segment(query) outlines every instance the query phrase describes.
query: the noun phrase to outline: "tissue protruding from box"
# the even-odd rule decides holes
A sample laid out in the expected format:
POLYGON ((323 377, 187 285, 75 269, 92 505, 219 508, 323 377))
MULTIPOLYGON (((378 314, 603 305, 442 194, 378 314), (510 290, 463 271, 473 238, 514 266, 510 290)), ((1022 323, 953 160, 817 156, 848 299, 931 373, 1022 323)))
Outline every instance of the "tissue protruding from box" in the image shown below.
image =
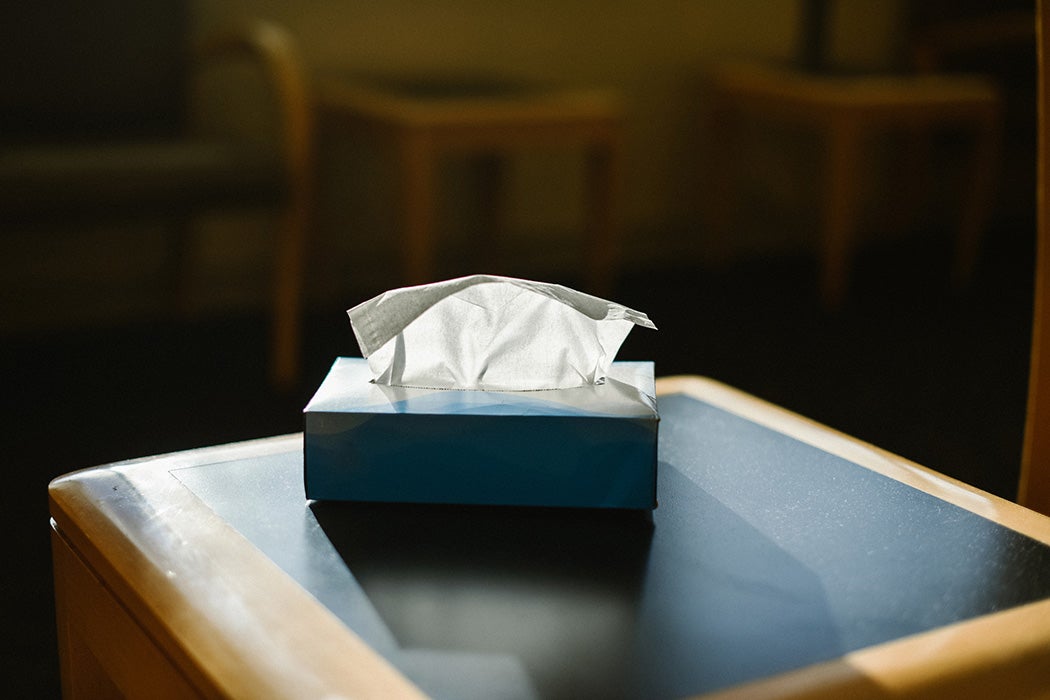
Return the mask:
POLYGON ((347 311, 355 336, 377 384, 438 389, 514 391, 560 389, 603 383, 621 343, 635 325, 656 328, 644 313, 559 285, 491 275, 475 275, 433 284, 390 290, 347 311))

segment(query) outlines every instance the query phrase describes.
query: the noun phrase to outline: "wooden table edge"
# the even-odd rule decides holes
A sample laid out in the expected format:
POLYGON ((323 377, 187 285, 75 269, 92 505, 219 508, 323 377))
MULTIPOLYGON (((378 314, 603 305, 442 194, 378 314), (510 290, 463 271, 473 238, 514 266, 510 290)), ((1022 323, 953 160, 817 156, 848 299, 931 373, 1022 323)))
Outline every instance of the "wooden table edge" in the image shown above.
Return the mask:
POLYGON ((233 451, 242 458, 245 451, 271 455, 284 446, 301 449, 301 437, 291 436, 159 456, 76 472, 54 480, 48 490, 54 531, 105 586, 202 697, 293 697, 416 698, 424 695, 279 567, 168 473, 171 469, 220 462, 233 451), (145 493, 153 494, 163 507, 155 508, 145 493))
MULTIPOLYGON (((370 697, 420 697, 419 691, 298 584, 168 473, 173 469, 301 448, 301 436, 294 435, 163 455, 75 472, 54 480, 48 490, 55 530, 99 577, 204 696, 249 697, 337 696, 370 697), (151 509, 148 499, 128 512, 126 499, 144 498, 143 493, 161 493, 164 509, 151 509), (186 561, 185 546, 208 540, 208 549, 186 561)), ((1023 697, 1045 692, 1050 682, 1050 599, 849 653, 842 658, 717 693, 710 697, 802 698, 861 697, 986 697, 991 689, 1001 697, 1023 697)), ((902 482, 1044 542, 1050 542, 1049 519, 711 379, 685 375, 658 379, 657 396, 684 393, 902 482)))
MULTIPOLYGON (((1045 697, 1050 693, 1050 600, 1044 600, 848 653, 844 657, 705 696, 719 699, 928 697, 932 698, 1045 697)), ((913 487, 1050 545, 1050 518, 956 480, 717 381, 699 376, 676 376, 657 379, 657 395, 686 394, 913 487)))
POLYGON ((1050 518, 1012 502, 950 477, 781 407, 712 379, 696 376, 677 376, 657 379, 657 395, 683 393, 765 426, 888 477, 901 482, 1050 545, 1050 518))

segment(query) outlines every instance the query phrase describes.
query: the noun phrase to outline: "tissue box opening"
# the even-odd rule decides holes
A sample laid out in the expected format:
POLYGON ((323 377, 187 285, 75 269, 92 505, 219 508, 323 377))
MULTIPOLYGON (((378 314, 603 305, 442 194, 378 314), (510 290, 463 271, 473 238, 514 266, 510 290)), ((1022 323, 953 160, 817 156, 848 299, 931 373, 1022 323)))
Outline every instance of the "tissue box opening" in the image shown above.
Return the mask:
POLYGON ((414 389, 373 384, 366 360, 358 358, 338 358, 305 410, 304 473, 307 498, 318 500, 650 509, 655 508, 658 417, 655 400, 654 368, 652 362, 614 362, 605 383, 570 389, 524 392, 414 389))

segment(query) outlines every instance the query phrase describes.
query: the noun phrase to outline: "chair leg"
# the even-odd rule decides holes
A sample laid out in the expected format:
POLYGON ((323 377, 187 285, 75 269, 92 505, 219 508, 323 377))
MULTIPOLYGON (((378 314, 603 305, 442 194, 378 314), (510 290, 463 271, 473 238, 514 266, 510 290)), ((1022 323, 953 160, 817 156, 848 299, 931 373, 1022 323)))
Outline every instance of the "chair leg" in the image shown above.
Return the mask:
POLYGON ((165 287, 166 301, 173 316, 177 318, 188 316, 190 311, 191 273, 193 269, 193 257, 192 252, 195 228, 193 219, 188 216, 180 216, 171 221, 169 231, 170 247, 165 274, 165 287))
POLYGON ((991 118, 979 131, 974 155, 971 161, 969 188, 961 212, 950 282, 956 290, 962 289, 971 281, 976 265, 982 238, 993 208, 1000 159, 1001 131, 997 118, 991 118))
POLYGON ((620 240, 617 209, 623 187, 623 164, 622 141, 620 134, 616 132, 605 142, 593 146, 587 153, 585 178, 586 196, 586 231, 583 249, 585 257, 586 283, 590 293, 601 296, 611 296, 615 284, 620 254, 620 240))
POLYGON ((312 190, 306 181, 307 175, 293 182, 287 206, 280 219, 277 230, 271 351, 271 381, 275 387, 285 390, 291 388, 299 377, 300 363, 304 277, 309 228, 311 221, 312 190))
POLYGON ((408 284, 418 284, 431 282, 434 268, 433 235, 436 200, 433 154, 425 134, 410 133, 403 135, 399 145, 401 165, 401 203, 404 212, 403 269, 404 282, 408 284))
POLYGON ((702 203, 710 240, 709 255, 715 263, 724 263, 731 257, 729 239, 738 207, 739 195, 738 173, 735 167, 735 151, 740 147, 741 141, 739 112, 731 108, 727 98, 716 93, 711 95, 711 106, 707 112, 704 126, 708 151, 705 171, 707 175, 703 184, 702 203))
POLYGON ((831 126, 826 164, 822 269, 820 286, 823 306, 831 311, 842 307, 848 288, 849 269, 852 261, 861 195, 860 190, 861 167, 859 167, 860 135, 859 125, 854 120, 841 120, 831 126))
POLYGON ((930 128, 924 125, 905 130, 902 136, 904 141, 893 151, 894 159, 891 165, 894 176, 895 189, 890 210, 887 214, 887 229, 896 232, 906 231, 915 227, 916 219, 931 188, 933 155, 930 128))
POLYGON ((301 235, 297 222, 291 221, 291 217, 286 215, 285 220, 281 222, 278 234, 278 250, 275 273, 274 311, 272 331, 271 380, 278 388, 288 389, 297 380, 299 369, 299 348, 301 325, 302 264, 301 235))
POLYGON ((481 273, 496 274, 503 272, 504 259, 505 207, 506 194, 505 181, 505 163, 503 158, 496 154, 488 154, 478 158, 477 165, 480 178, 479 197, 482 209, 481 231, 477 237, 477 260, 481 267, 481 273))

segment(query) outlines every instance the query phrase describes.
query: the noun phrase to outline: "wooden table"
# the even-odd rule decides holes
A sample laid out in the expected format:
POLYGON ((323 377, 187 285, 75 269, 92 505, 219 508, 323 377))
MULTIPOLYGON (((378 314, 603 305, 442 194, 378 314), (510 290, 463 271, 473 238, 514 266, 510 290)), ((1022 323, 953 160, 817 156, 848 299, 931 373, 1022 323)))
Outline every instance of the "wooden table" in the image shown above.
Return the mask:
POLYGON ((660 380, 659 507, 653 513, 306 502, 302 491, 301 437, 295 435, 158 456, 78 472, 56 479, 50 488, 60 649, 66 697, 97 697, 121 691, 132 697, 417 697, 422 691, 440 697, 792 697, 1032 697, 1050 689, 1050 520, 710 380, 684 376, 660 380))
POLYGON ((499 247, 498 233, 501 226, 502 157, 538 149, 578 149, 585 154, 585 233, 583 251, 588 293, 605 293, 611 288, 619 244, 618 208, 623 176, 623 119, 619 96, 604 90, 547 89, 491 80, 327 77, 318 81, 318 108, 324 117, 390 144, 396 153, 403 215, 403 277, 407 284, 434 282, 434 269, 438 163, 444 155, 478 155, 488 171, 481 196, 486 208, 489 250, 499 247))

